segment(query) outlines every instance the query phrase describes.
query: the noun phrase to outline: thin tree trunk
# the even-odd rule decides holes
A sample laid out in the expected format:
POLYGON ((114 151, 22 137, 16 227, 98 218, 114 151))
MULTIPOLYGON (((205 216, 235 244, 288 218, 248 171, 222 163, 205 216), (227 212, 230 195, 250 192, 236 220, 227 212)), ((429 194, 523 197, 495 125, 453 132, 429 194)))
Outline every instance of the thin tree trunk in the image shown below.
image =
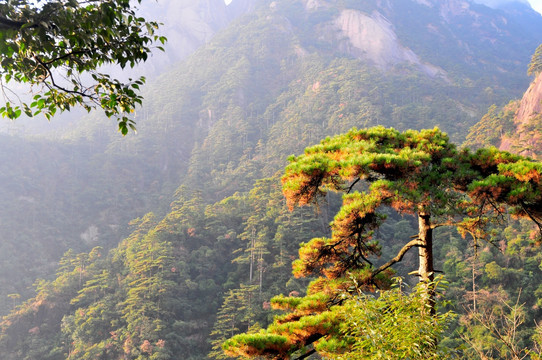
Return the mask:
POLYGON ((250 264, 249 277, 249 281, 250 285, 252 285, 253 275, 254 254, 255 248, 255 229, 252 229, 251 243, 250 254, 250 264))
POLYGON ((428 292, 428 302, 432 313, 435 313, 435 293, 432 284, 434 277, 433 245, 433 230, 431 224, 431 218, 430 214, 422 211, 420 211, 418 215, 419 225, 419 239, 423 245, 418 247, 419 251, 419 267, 418 274, 421 282, 427 283, 429 285, 428 292))
POLYGON ((259 273, 259 288, 260 296, 262 293, 263 275, 263 247, 261 247, 259 251, 258 267, 259 273))
POLYGON ((475 282, 476 278, 476 256, 473 256, 472 263, 472 282, 473 302, 473 312, 476 313, 476 286, 475 282))

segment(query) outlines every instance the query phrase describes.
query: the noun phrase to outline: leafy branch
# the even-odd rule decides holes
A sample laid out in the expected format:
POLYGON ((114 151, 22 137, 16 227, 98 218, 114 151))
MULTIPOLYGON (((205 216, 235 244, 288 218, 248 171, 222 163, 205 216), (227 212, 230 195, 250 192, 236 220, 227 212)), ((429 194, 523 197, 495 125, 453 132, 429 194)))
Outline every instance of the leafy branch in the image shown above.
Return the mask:
POLYGON ((133 67, 138 63, 146 61, 153 48, 163 49, 160 45, 152 46, 157 43, 164 44, 167 38, 156 34, 159 24, 136 15, 140 0, 134 5, 127 0, 60 0, 50 1, 40 6, 29 0, 18 0, 0 4, 0 38, 0 80, 5 104, 0 110, 0 115, 16 120, 23 112, 29 117, 42 113, 49 119, 58 111, 66 111, 78 105, 88 111, 94 108, 102 108, 106 116, 117 118, 119 130, 124 136, 130 129, 135 130, 135 122, 129 117, 142 102, 142 96, 138 94, 145 81, 144 76, 134 81, 123 82, 97 71, 103 65, 110 64, 133 67), (16 104, 6 95, 7 84, 12 81, 40 86, 29 104, 19 98, 16 104), (92 80, 86 80, 85 74, 89 74, 92 80))

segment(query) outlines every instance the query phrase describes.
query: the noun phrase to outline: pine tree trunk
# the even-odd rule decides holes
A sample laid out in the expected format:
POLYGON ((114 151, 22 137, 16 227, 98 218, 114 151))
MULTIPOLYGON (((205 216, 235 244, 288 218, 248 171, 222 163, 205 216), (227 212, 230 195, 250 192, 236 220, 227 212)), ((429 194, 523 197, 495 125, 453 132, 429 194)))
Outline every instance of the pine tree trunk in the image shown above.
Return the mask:
POLYGON ((434 274, 433 249, 433 239, 432 234, 433 230, 431 226, 431 218, 430 214, 422 211, 418 212, 419 228, 419 240, 424 244, 418 248, 419 250, 419 267, 418 274, 420 278, 420 282, 428 283, 428 303, 432 313, 435 313, 435 293, 433 288, 434 274))
POLYGON ((418 216, 419 222, 419 238, 424 245, 419 247, 419 271, 420 281, 428 282, 432 282, 434 279, 433 256, 433 242, 430 215, 426 213, 420 212, 418 216))

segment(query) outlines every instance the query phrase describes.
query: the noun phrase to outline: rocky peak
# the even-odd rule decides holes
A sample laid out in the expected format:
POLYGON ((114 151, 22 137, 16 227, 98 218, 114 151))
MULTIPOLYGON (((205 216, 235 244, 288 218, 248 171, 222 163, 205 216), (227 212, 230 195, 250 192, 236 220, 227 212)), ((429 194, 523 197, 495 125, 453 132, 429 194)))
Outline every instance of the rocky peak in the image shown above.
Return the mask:
POLYGON ((389 66, 402 61, 414 62, 418 60, 415 54, 399 44, 397 37, 390 22, 379 13, 375 12, 370 16, 359 11, 348 9, 344 9, 335 20, 335 25, 339 30, 343 38, 348 39, 349 46, 346 51, 358 57, 370 60, 376 65, 382 68, 389 66))
POLYGON ((530 121, 532 118, 542 114, 542 73, 540 73, 534 80, 530 85, 528 89, 525 93, 520 102, 520 105, 516 115, 515 119, 518 124, 524 124, 530 121))

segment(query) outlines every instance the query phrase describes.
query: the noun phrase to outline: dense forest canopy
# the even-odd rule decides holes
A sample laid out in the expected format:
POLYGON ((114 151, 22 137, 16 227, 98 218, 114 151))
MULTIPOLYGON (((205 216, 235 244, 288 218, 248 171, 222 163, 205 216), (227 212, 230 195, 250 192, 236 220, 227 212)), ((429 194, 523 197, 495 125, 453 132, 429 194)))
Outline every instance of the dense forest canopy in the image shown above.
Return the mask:
POLYGON ((532 57, 528 70, 528 74, 531 75, 537 76, 541 71, 542 73, 542 45, 540 45, 536 50, 532 57))

